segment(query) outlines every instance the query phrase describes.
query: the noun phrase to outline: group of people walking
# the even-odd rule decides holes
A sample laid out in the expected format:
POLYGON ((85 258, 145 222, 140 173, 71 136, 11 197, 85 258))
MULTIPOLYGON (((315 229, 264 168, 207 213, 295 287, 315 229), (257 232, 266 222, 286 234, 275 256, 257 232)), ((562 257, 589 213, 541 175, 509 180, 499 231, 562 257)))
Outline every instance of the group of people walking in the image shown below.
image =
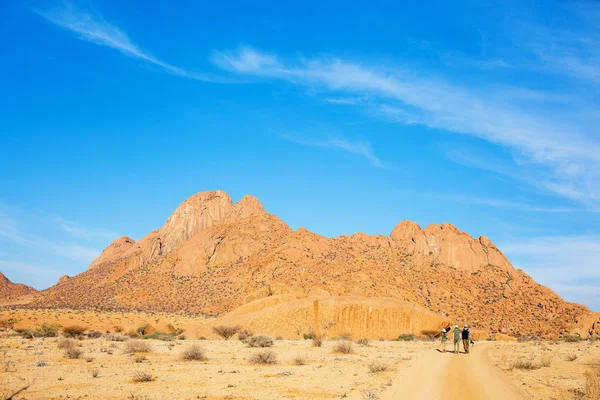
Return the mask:
MULTIPOLYGON (((460 342, 462 338, 462 341, 464 350, 466 354, 470 353, 471 336, 470 331, 468 325, 465 324, 463 329, 461 330, 457 324, 452 331, 454 343, 454 353, 459 353, 460 342)), ((449 329, 442 329, 441 333, 442 351, 446 353, 446 343, 448 339, 449 329)))

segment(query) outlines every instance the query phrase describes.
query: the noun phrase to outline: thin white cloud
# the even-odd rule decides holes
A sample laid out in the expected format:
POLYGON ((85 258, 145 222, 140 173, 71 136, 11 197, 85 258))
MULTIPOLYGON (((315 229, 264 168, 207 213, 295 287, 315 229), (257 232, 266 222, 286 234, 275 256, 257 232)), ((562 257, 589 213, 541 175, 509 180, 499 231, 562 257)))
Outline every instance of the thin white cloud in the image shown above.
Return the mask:
POLYGON ((382 168, 386 168, 381 160, 374 154, 370 143, 362 141, 350 141, 346 139, 337 137, 326 139, 321 139, 301 137, 285 135, 281 135, 282 138, 291 142, 305 146, 339 149, 365 158, 374 166, 382 168))
MULTIPOLYGON (((582 115, 579 109, 547 109, 539 105, 534 96, 520 96, 519 101, 510 103, 496 85, 473 87, 453 83, 406 69, 389 67, 373 67, 336 58, 300 59, 291 63, 283 63, 278 56, 264 53, 248 48, 242 48, 232 52, 216 52, 212 58, 214 63, 224 69, 241 74, 283 80, 324 91, 328 99, 334 94, 352 98, 366 96, 372 99, 366 106, 369 112, 403 124, 418 124, 455 133, 470 135, 512 150, 517 161, 535 171, 535 184, 553 193, 583 202, 594 207, 600 206, 600 141, 591 133, 597 129, 592 123, 596 120, 597 110, 582 115), (572 118, 576 111, 579 118, 572 118)), ((509 94, 514 97, 520 88, 514 88, 509 94)))
POLYGON ((34 12, 53 24, 77 34, 79 39, 114 49, 130 57, 142 60, 157 66, 173 75, 206 82, 229 83, 234 81, 202 73, 191 72, 166 62, 139 47, 120 29, 107 21, 98 13, 90 13, 79 10, 73 5, 67 2, 63 5, 50 10, 35 9, 34 12))
POLYGON ((451 194, 441 195, 435 194, 431 196, 435 197, 472 205, 481 205, 496 208, 509 209, 538 212, 553 213, 564 213, 578 211, 577 209, 566 207, 544 207, 521 202, 499 199, 471 196, 451 194))
POLYGON ((61 217, 56 217, 55 220, 57 224, 59 229, 77 238, 82 239, 89 241, 95 238, 108 239, 113 240, 118 237, 118 234, 105 230, 91 229, 73 221, 68 220, 61 217))
POLYGON ((573 235, 571 236, 557 236, 537 237, 498 244, 498 248, 518 267, 523 269, 537 281, 551 288, 567 299, 585 304, 597 311, 600 311, 600 270, 597 263, 600 258, 600 235, 573 235), (596 294, 592 293, 594 289, 596 294))

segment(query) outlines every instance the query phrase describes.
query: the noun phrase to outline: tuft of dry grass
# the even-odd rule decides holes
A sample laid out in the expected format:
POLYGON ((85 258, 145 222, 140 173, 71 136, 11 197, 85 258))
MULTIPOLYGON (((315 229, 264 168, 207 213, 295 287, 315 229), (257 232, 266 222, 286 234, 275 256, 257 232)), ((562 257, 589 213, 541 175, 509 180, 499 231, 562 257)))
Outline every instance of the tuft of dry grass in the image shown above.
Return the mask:
POLYGON ((247 338, 245 342, 248 346, 249 347, 262 347, 260 348, 272 347, 274 343, 272 338, 267 336, 252 336, 248 338, 247 338))
POLYGON ((225 340, 229 340, 232 337, 242 329, 240 325, 232 326, 227 326, 221 325, 223 326, 219 326, 213 327, 213 332, 225 340))
POLYGON ((106 336, 106 339, 110 341, 120 342, 124 342, 129 340, 131 338, 128 336, 116 333, 111 333, 106 336))
POLYGON ((70 359, 79 359, 83 354, 83 353, 80 349, 76 348, 69 348, 71 349, 67 349, 64 354, 64 357, 70 359))
POLYGON ((389 367, 385 364, 381 362, 376 362, 374 363, 369 365, 369 372, 372 373, 377 373, 386 371, 388 368, 389 367))
POLYGON ((318 338, 314 338, 312 341, 312 346, 315 347, 322 347, 322 343, 323 343, 322 339, 318 338))
POLYGON ((528 360, 520 359, 516 361, 515 361, 509 366, 509 370, 517 369, 522 370, 536 370, 541 368, 541 365, 537 364, 532 360, 528 360))
POLYGON ((189 347, 182 353, 181 358, 186 361, 206 361, 207 359, 205 352, 203 348, 197 345, 193 345, 189 347))
POLYGON ((238 332, 238 338, 240 341, 244 341, 253 336, 253 333, 247 329, 243 329, 238 332))
POLYGON ((354 352, 352 342, 346 340, 342 340, 335 344, 333 352, 338 353, 347 354, 351 354, 354 352))
POLYGON ((543 367, 550 367, 552 363, 553 359, 552 356, 548 355, 547 355, 543 357, 542 358, 540 364, 543 367))
POLYGON ((63 335, 66 337, 77 337, 83 334, 87 329, 87 327, 76 325, 70 325, 72 326, 67 326, 63 328, 63 335))
POLYGON ((137 363, 141 363, 145 361, 147 359, 146 356, 142 355, 139 355, 134 357, 134 362, 137 363))
POLYGON ((134 374, 134 375, 132 379, 134 383, 149 382, 156 380, 156 377, 155 377, 151 374, 147 372, 143 372, 139 371, 134 374))
POLYGON ((357 344, 361 346, 368 346, 369 344, 369 340, 366 338, 362 338, 357 341, 357 344))
POLYGON ((564 358, 568 361, 574 361, 578 359, 578 356, 575 354, 569 354, 564 358))
POLYGON ((293 363, 297 366, 302 366, 307 364, 307 360, 306 358, 301 356, 298 356, 293 359, 293 363))
POLYGON ((379 397, 376 391, 372 389, 365 389, 361 391, 361 397, 365 400, 377 400, 380 398, 379 397))
POLYGON ((276 364, 277 362, 277 357, 275 353, 271 350, 265 350, 252 354, 252 355, 249 359, 250 362, 256 364, 276 364))
POLYGON ((77 345, 75 341, 71 339, 60 339, 57 344, 59 349, 67 350, 70 349, 75 348, 77 345))
POLYGON ((124 347, 124 352, 127 353, 137 353, 152 352, 153 349, 151 344, 142 340, 131 340, 127 342, 126 343, 124 347))

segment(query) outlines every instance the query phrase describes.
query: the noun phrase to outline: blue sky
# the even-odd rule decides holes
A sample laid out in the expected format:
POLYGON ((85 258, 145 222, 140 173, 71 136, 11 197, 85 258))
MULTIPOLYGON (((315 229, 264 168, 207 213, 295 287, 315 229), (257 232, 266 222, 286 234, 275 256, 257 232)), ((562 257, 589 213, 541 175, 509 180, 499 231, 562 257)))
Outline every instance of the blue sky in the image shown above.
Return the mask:
POLYGON ((419 5, 370 2, 368 9, 345 2, 262 3, 258 2, 132 2, 54 0, 34 2, 4 2, 0 7, 0 133, 0 270, 13 280, 45 289, 63 275, 80 273, 115 238, 123 234, 138 239, 160 226, 183 199, 199 191, 224 189, 236 200, 250 193, 293 228, 303 227, 330 237, 358 232, 389 234, 398 221, 408 219, 422 224, 450 222, 474 236, 488 235, 516 266, 568 299, 600 311, 600 134, 600 6, 597 2, 565 1, 430 2, 419 5))

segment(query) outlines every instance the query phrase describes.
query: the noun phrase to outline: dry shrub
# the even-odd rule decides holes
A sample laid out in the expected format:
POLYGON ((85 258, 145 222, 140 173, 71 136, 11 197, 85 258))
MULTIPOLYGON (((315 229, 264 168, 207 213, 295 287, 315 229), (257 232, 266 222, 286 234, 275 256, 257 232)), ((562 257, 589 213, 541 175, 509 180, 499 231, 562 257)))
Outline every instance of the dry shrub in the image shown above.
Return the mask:
POLYGON ((85 361, 89 363, 93 362, 94 358, 90 356, 88 356, 84 358, 85 361))
POLYGON ((57 344, 59 349, 63 349, 65 350, 75 348, 77 345, 75 341, 71 339, 60 339, 57 344))
POLYGON ((312 342, 312 346, 315 347, 322 347, 322 339, 318 338, 314 338, 312 342))
POLYGON ((298 356, 293 359, 294 364, 298 366, 302 366, 307 364, 307 360, 306 358, 301 356, 298 356))
POLYGON ((564 335, 563 334, 562 339, 564 342, 574 343, 579 342, 583 340, 580 336, 576 335, 564 335))
POLYGON ((87 335, 88 338, 93 339, 101 338, 104 335, 100 332, 95 330, 92 330, 88 332, 87 335))
POLYGON ((238 331, 238 338, 240 341, 244 341, 253 336, 253 333, 250 331, 246 329, 245 329, 238 331))
POLYGON ((147 372, 143 372, 137 371, 134 375, 132 379, 134 383, 146 382, 150 382, 156 380, 156 378, 151 374, 147 372))
POLYGON ((415 335, 413 334, 400 334, 398 338, 396 339, 399 341, 414 341, 415 337, 415 335))
POLYGON ((63 335, 66 337, 71 337, 71 338, 80 336, 81 335, 87 330, 87 327, 85 327, 77 325, 72 325, 63 328, 63 335))
POLYGON ((125 334, 131 338, 138 338, 140 336, 138 332, 132 329, 125 334))
POLYGON ((27 339, 40 338, 54 337, 58 336, 60 329, 60 325, 48 325, 44 324, 37 328, 31 329, 16 330, 22 337, 27 339))
POLYGON ((334 347, 334 353, 350 354, 354 352, 353 349, 352 342, 345 340, 341 341, 339 341, 334 347))
POLYGON ((575 354, 570 354, 565 357, 565 359, 568 361, 573 361, 577 360, 578 356, 575 354))
POLYGON ((134 357, 134 362, 137 363, 141 363, 145 361, 147 359, 146 356, 142 355, 139 355, 134 357))
POLYGON ((365 389, 361 391, 361 395, 364 400, 377 400, 380 398, 379 397, 376 391, 372 389, 365 389))
POLYGON ((542 357, 541 361, 540 363, 542 367, 550 367, 552 363, 553 359, 552 356, 547 355, 547 356, 542 357))
POLYGON ((277 357, 275 353, 271 350, 265 350, 252 354, 252 355, 249 359, 250 362, 256 364, 273 364, 277 363, 277 357))
POLYGON ((124 331, 124 328, 123 327, 119 325, 115 325, 113 328, 115 332, 120 333, 124 331))
POLYGON ((197 345, 193 345, 189 347, 182 353, 181 358, 186 361, 206 361, 207 359, 205 352, 203 348, 197 345))
POLYGON ((75 348, 72 348, 65 351, 64 356, 65 358, 74 359, 78 359, 82 356, 83 352, 79 349, 75 348))
POLYGON ((123 342, 127 341, 131 338, 128 336, 115 333, 112 333, 108 335, 107 334, 106 339, 110 341, 123 342))
POLYGON ((213 332, 225 340, 228 340, 241 330, 241 326, 237 325, 235 326, 219 326, 213 327, 213 332))
POLYGON ((124 352, 127 353, 136 353, 151 352, 152 350, 152 345, 148 342, 146 342, 142 340, 131 340, 127 342, 126 343, 124 347, 124 352))
POLYGON ((377 373, 386 371, 388 368, 389 367, 385 364, 380 362, 376 362, 370 365, 369 366, 369 372, 372 373, 377 373))
POLYGON ((362 338, 357 341, 357 344, 361 346, 368 346, 369 342, 370 341, 366 338, 362 338))
POLYGON ((274 343, 272 338, 267 336, 250 336, 245 342, 248 346, 249 347, 262 347, 260 348, 272 347, 274 343))
POLYGON ((531 360, 525 360, 521 359, 516 361, 515 361, 510 365, 509 369, 511 370, 515 369, 524 370, 536 370, 541 368, 541 365, 535 363, 531 360))

